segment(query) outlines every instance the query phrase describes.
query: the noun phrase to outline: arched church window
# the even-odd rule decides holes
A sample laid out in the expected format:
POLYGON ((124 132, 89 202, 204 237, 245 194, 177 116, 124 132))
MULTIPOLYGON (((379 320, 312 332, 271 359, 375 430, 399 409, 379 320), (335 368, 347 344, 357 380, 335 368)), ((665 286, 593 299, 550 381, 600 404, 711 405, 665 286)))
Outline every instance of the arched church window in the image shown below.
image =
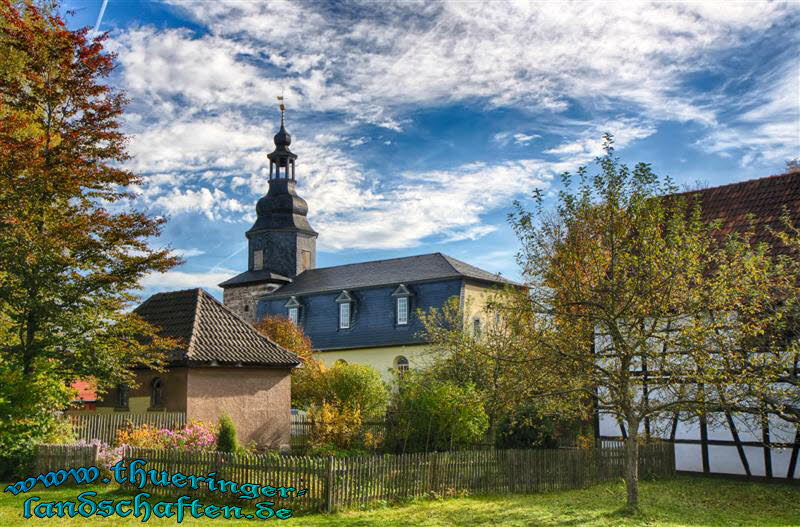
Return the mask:
POLYGON ((397 356, 394 360, 394 366, 395 368, 401 376, 406 373, 409 369, 410 365, 408 360, 405 356, 397 356))

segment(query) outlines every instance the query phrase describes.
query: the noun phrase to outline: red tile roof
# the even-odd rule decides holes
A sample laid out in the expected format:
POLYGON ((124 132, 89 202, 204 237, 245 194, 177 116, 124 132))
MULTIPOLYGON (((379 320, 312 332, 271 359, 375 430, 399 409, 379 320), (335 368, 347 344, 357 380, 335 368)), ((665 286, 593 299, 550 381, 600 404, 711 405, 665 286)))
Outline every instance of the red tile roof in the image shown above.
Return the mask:
POLYGON ((70 386, 78 392, 74 398, 74 401, 92 402, 97 400, 97 395, 93 383, 86 381, 76 381, 70 386))
POLYGON ((783 228, 781 217, 784 211, 788 212, 792 224, 800 229, 800 169, 793 169, 783 174, 685 193, 684 196, 700 196, 703 213, 703 219, 707 221, 722 220, 722 234, 746 231, 750 225, 748 215, 754 216, 755 235, 757 241, 773 241, 766 227, 778 230, 783 228))

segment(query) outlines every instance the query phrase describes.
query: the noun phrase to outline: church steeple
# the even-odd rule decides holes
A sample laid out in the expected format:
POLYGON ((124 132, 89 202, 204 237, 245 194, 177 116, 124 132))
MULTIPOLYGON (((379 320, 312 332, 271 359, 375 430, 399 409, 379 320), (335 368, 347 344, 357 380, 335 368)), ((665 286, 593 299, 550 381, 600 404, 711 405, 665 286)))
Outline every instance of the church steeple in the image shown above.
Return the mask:
POLYGON ((308 210, 307 203, 296 192, 296 179, 295 163, 298 156, 290 151, 291 137, 285 127, 285 107, 281 96, 281 114, 280 129, 274 137, 275 149, 267 155, 270 162, 269 183, 268 193, 258 201, 256 208, 257 216, 256 222, 246 235, 249 241, 249 271, 258 271, 265 270, 291 278, 304 271, 315 267, 317 234, 311 227, 306 217, 308 210))
POLYGON ((281 114, 279 132, 274 136, 275 150, 268 155, 270 162, 270 180, 281 178, 295 180, 295 161, 298 157, 287 148, 291 145, 291 135, 285 130, 285 107, 282 96, 278 97, 281 102, 279 107, 281 114))

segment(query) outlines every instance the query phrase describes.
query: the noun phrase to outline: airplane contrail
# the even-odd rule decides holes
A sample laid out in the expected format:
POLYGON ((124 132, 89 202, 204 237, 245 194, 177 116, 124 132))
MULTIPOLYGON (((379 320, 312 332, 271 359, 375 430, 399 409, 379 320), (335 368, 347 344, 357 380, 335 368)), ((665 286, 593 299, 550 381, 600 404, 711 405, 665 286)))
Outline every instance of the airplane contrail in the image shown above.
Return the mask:
POLYGON ((93 32, 93 33, 97 34, 103 18, 108 2, 108 0, 103 0, 98 16, 96 22, 93 32))

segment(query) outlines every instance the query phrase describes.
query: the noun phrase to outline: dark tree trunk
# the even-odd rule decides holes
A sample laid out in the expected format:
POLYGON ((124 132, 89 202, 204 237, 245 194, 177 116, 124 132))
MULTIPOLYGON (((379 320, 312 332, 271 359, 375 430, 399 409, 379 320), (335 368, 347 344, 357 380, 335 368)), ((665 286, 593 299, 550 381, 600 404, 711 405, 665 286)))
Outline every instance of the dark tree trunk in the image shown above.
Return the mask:
POLYGON ((638 465, 639 454, 638 441, 638 423, 629 423, 628 430, 628 435, 625 441, 625 478, 627 494, 627 507, 632 510, 638 509, 638 484, 639 480, 638 465))

